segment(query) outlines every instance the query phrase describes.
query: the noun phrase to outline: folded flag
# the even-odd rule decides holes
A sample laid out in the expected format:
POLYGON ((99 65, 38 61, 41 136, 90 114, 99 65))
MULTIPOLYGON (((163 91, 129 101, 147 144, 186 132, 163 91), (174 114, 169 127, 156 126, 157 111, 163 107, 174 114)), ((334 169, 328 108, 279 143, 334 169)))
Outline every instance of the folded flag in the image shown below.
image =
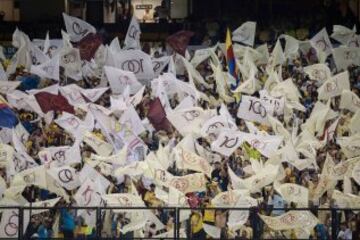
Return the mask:
POLYGON ((59 94, 57 95, 46 92, 41 92, 34 95, 41 108, 44 113, 46 113, 53 110, 56 111, 64 111, 69 113, 74 114, 74 110, 73 106, 69 104, 68 100, 63 96, 59 94))
POLYGON ((190 40, 194 33, 190 31, 186 31, 182 30, 184 31, 180 31, 168 37, 166 41, 173 49, 175 51, 183 56, 185 56, 185 53, 190 40))
POLYGON ((166 113, 163 107, 159 98, 154 99, 156 100, 151 101, 149 105, 149 109, 147 117, 148 118, 150 122, 157 131, 162 130, 166 130, 164 131, 171 132, 172 130, 171 124, 169 121, 166 117, 166 113))
POLYGON ((8 105, 4 99, 0 96, 0 127, 5 128, 12 128, 16 126, 18 122, 17 116, 16 115, 8 105))

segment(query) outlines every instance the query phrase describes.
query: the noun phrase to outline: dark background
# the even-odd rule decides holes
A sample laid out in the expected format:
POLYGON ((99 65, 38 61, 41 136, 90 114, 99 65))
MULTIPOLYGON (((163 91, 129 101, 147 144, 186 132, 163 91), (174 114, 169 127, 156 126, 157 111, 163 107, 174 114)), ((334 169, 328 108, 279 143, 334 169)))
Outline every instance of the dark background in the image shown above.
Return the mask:
MULTIPOLYGON (((259 31, 265 29, 277 32, 284 32, 300 28, 304 28, 308 29, 311 35, 315 33, 325 25, 330 32, 333 24, 340 24, 352 28, 354 24, 358 25, 360 0, 357 0, 357 10, 353 11, 349 9, 341 14, 340 9, 342 4, 346 4, 347 0, 165 0, 168 6, 171 6, 171 1, 188 1, 188 17, 185 19, 173 19, 171 23, 165 25, 153 24, 142 24, 141 26, 143 33, 142 40, 147 41, 161 40, 168 35, 181 29, 186 29, 194 31, 202 35, 206 34, 206 29, 204 29, 207 23, 214 22, 220 25, 219 33, 220 37, 228 26, 233 30, 245 21, 251 20, 258 22, 257 29, 259 31)), ((0 41, 6 41, 10 40, 15 27, 18 26, 32 37, 44 38, 45 32, 49 29, 51 38, 60 37, 60 31, 64 26, 61 13, 65 10, 64 0, 16 0, 16 7, 20 9, 20 22, 0 22, 0 41)), ((82 4, 87 1, 86 20, 92 24, 100 31, 111 37, 116 35, 122 37, 125 33, 130 20, 130 16, 125 17, 114 24, 103 24, 103 0, 68 0, 73 4, 82 4)), ((119 0, 129 4, 132 0, 119 0)))

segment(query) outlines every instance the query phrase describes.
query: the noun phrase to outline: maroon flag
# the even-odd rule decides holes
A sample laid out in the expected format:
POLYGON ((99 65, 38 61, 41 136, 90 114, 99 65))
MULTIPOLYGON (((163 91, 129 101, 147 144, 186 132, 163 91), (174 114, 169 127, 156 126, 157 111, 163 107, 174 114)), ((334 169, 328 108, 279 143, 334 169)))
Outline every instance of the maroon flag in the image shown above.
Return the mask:
POLYGON ((150 122, 157 131, 162 130, 164 130, 168 132, 172 132, 172 129, 171 124, 166 117, 166 113, 163 107, 159 98, 156 98, 149 103, 149 110, 147 116, 150 122))
POLYGON ((80 53, 81 59, 84 60, 90 61, 94 56, 97 50, 102 43, 102 38, 99 34, 95 34, 91 33, 89 34, 88 34, 78 43, 75 46, 79 49, 80 53))
POLYGON ((60 94, 56 95, 46 92, 41 92, 34 95, 41 108, 44 113, 46 113, 53 110, 56 111, 63 111, 75 114, 73 106, 69 104, 68 100, 60 94))
POLYGON ((190 31, 186 31, 182 30, 184 31, 180 31, 168 37, 166 41, 176 52, 184 56, 185 56, 185 52, 191 37, 195 34, 194 33, 190 31))

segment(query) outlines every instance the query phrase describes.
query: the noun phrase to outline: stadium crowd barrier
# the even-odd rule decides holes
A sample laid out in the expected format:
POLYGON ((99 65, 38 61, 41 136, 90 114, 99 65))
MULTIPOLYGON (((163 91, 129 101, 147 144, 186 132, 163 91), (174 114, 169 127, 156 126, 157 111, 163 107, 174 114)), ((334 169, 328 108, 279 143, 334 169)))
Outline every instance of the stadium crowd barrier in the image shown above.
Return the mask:
MULTIPOLYGON (((263 239, 262 236, 264 228, 264 223, 260 218, 259 214, 261 209, 263 215, 268 215, 275 210, 287 212, 288 211, 311 211, 316 217, 320 211, 325 211, 331 214, 331 228, 330 239, 336 240, 340 229, 341 215, 342 213, 353 212, 356 214, 360 214, 360 208, 315 208, 317 207, 309 208, 262 208, 258 207, 246 208, 194 208, 172 207, 93 207, 51 207, 7 206, 0 206, 0 211, 8 210, 12 210, 18 221, 10 222, 7 225, 13 229, 13 230, 17 228, 17 232, 15 237, 10 239, 24 239, 25 230, 24 227, 25 217, 28 217, 32 215, 31 211, 40 210, 51 210, 56 211, 65 208, 77 212, 80 210, 95 211, 96 223, 96 239, 102 240, 103 239, 116 239, 108 236, 103 236, 102 230, 103 226, 105 211, 115 211, 120 212, 125 211, 158 210, 165 211, 169 214, 171 213, 175 216, 174 221, 173 235, 171 237, 151 238, 148 237, 144 238, 130 238, 133 239, 172 239, 176 240, 185 239, 196 239, 191 237, 191 234, 186 236, 188 238, 182 238, 180 232, 180 228, 184 226, 188 235, 191 231, 190 219, 182 223, 179 222, 179 217, 183 211, 187 211, 198 210, 202 211, 206 210, 239 211, 249 211, 249 219, 253 234, 253 239, 263 239)), ((225 238, 221 237, 220 240, 233 239, 235 238, 225 238)), ((358 239, 359 236, 353 236, 353 239, 358 239)), ((360 226, 356 226, 358 233, 360 226)), ((51 238, 55 240, 60 238, 51 238)), ((0 238, 1 239, 8 239, 10 238, 0 238)))

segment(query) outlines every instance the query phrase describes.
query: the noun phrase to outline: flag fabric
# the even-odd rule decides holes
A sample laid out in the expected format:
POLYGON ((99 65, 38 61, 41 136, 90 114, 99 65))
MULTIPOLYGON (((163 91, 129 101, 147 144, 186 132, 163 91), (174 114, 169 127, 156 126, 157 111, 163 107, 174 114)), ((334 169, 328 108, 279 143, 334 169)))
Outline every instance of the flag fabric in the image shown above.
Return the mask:
POLYGON ((72 42, 78 42, 84 38, 86 36, 91 33, 96 33, 96 29, 93 26, 86 22, 78 18, 70 16, 64 13, 63 12, 64 23, 65 21, 66 30, 70 37, 72 42))
POLYGON ((166 41, 171 47, 174 51, 184 56, 188 45, 191 38, 194 34, 194 32, 182 30, 170 36, 166 39, 166 41))
POLYGON ((347 45, 348 43, 355 34, 356 36, 356 29, 350 29, 344 26, 340 25, 334 25, 333 28, 333 33, 331 34, 331 38, 332 38, 344 45, 347 45))
POLYGON ((141 32, 140 26, 138 21, 134 14, 133 15, 125 38, 124 45, 124 49, 128 50, 131 49, 137 49, 141 50, 140 38, 141 32))
POLYGON ((300 228, 304 228, 309 230, 315 227, 315 226, 318 222, 318 219, 309 211, 297 211, 293 210, 286 213, 276 217, 271 217, 259 214, 260 218, 265 222, 268 227, 276 231, 293 229, 300 228))
POLYGON ((157 99, 152 100, 149 105, 149 109, 147 117, 148 118, 150 122, 157 131, 164 130, 168 132, 172 132, 172 127, 170 122, 169 121, 166 116, 166 113, 163 107, 159 98, 155 98, 157 99))
POLYGON ((15 113, 9 106, 5 100, 0 96, 0 127, 5 128, 12 128, 16 126, 18 122, 18 119, 15 113))
POLYGON ((102 44, 103 42, 102 38, 99 34, 95 34, 92 33, 88 34, 77 43, 76 42, 75 47, 79 49, 80 55, 82 60, 84 60, 91 61, 98 49, 102 44))
POLYGON ((35 97, 41 109, 44 113, 48 113, 50 111, 56 111, 67 112, 73 114, 74 114, 74 106, 70 105, 68 101, 65 97, 60 94, 55 95, 47 92, 40 92, 35 94, 35 97))
POLYGON ((347 70, 349 66, 360 66, 360 50, 358 47, 354 47, 350 48, 351 47, 346 47, 340 46, 342 47, 334 48, 332 52, 336 67, 337 71, 343 71, 347 70))
POLYGON ((226 42, 226 58, 228 70, 229 74, 236 80, 236 85, 232 87, 235 88, 238 84, 240 80, 238 74, 239 72, 236 63, 236 61, 232 45, 231 34, 229 29, 227 29, 226 42))
POLYGON ((306 207, 308 206, 308 197, 309 193, 307 188, 296 184, 288 183, 287 183, 279 185, 280 184, 274 184, 275 189, 283 198, 283 199, 289 203, 292 202, 301 204, 301 206, 306 207))
POLYGON ((319 99, 322 100, 327 100, 333 97, 334 97, 338 96, 342 94, 343 90, 350 90, 349 74, 348 70, 343 72, 339 73, 326 81, 318 88, 319 99))
POLYGON ((60 80, 60 73, 59 75, 60 67, 60 59, 59 55, 56 55, 56 56, 49 60, 39 65, 32 65, 30 71, 30 72, 39 76, 43 78, 47 78, 52 79, 58 81, 60 80))
POLYGON ((134 94, 141 89, 142 85, 137 79, 134 73, 130 71, 122 70, 121 69, 108 66, 105 66, 104 68, 106 76, 109 82, 111 89, 114 94, 122 94, 124 90, 128 85, 130 88, 130 94, 134 94))
POLYGON ((245 96, 242 96, 237 115, 239 119, 240 118, 250 121, 255 121, 260 123, 269 125, 269 124, 267 116, 272 116, 274 113, 274 105, 270 104, 266 101, 259 99, 255 97, 247 96, 243 95, 245 96))
POLYGON ((356 112, 359 110, 360 110, 360 98, 353 92, 349 90, 343 90, 341 94, 340 106, 338 107, 341 109, 346 109, 355 113, 356 112))
POLYGON ((232 41, 237 42, 239 42, 247 45, 252 46, 254 45, 256 28, 256 22, 251 22, 249 21, 244 23, 232 33, 232 41))
POLYGON ((327 80, 331 78, 331 72, 329 68, 326 64, 315 64, 305 67, 304 66, 304 71, 310 78, 310 79, 318 81, 319 83, 323 83, 327 80))
POLYGON ((324 28, 314 36, 310 41, 311 45, 316 49, 319 61, 322 63, 326 61, 325 60, 332 52, 332 45, 329 38, 326 28, 324 28))
POLYGON ((144 52, 140 50, 124 50, 119 54, 115 56, 115 67, 125 71, 133 72, 138 80, 148 81, 153 79, 155 75, 152 62, 150 55, 149 55, 144 52))

